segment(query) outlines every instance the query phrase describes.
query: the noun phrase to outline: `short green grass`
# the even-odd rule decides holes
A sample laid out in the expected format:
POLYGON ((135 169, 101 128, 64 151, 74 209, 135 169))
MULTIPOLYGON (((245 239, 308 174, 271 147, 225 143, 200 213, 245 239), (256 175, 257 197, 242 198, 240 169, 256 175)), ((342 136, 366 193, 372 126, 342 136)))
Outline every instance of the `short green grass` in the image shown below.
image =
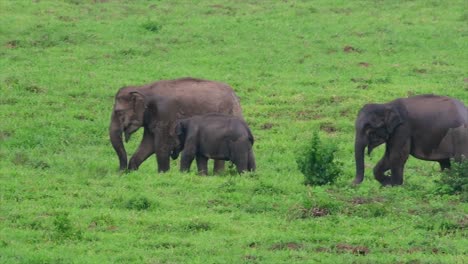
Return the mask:
MULTIPOLYGON (((468 17, 466 1, 389 1, 385 0, 351 1, 127 1, 123 0, 9 1, 0 1, 0 262, 5 263, 467 263, 468 208, 457 195, 438 195, 436 181, 440 176, 438 164, 410 159, 406 167, 405 184, 397 188, 381 188, 372 177, 371 169, 382 154, 381 147, 368 159, 365 183, 355 188, 350 184, 354 176, 353 147, 354 120, 360 107, 367 102, 384 102, 414 94, 433 93, 454 96, 468 104, 468 17), (221 176, 198 177, 195 172, 180 174, 175 161, 169 173, 157 175, 153 156, 138 171, 127 174, 117 172, 118 162, 107 135, 114 95, 121 86, 189 76, 222 81, 231 85, 240 97, 245 116, 256 138, 257 172, 238 176, 231 169, 221 176), (296 156, 310 141, 314 131, 319 131, 321 138, 338 146, 337 158, 343 165, 343 174, 333 186, 307 187, 296 165, 296 156)), ((139 142, 141 132, 126 145, 131 155, 139 142)))

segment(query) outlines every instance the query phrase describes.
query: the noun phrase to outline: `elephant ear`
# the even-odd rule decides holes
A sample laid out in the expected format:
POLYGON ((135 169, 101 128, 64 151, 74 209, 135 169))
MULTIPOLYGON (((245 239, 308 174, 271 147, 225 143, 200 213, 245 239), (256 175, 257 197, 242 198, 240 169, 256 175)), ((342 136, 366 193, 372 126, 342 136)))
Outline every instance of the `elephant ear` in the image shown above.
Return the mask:
POLYGON ((130 93, 131 97, 131 102, 133 110, 135 114, 140 121, 143 121, 144 113, 147 107, 146 96, 140 92, 138 91, 134 91, 130 93))
POLYGON ((384 121, 386 125, 387 131, 390 135, 403 121, 403 120, 400 114, 396 108, 394 107, 390 107, 386 109, 385 110, 385 117, 384 121))

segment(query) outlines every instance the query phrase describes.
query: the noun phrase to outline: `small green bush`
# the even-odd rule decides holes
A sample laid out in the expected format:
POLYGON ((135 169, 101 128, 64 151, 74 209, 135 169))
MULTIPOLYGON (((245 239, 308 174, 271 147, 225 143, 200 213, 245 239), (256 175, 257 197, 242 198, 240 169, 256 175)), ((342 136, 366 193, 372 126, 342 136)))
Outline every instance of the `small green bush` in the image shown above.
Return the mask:
POLYGON ((438 192, 442 194, 460 194, 461 198, 464 202, 468 201, 468 159, 464 158, 461 162, 455 162, 453 159, 451 162, 452 164, 450 169, 445 171, 442 175, 440 180, 438 182, 439 186, 438 187, 438 192))
POLYGON ((58 213, 55 217, 54 222, 53 220, 54 228, 54 238, 57 240, 71 239, 72 240, 80 240, 82 237, 82 231, 74 226, 72 222, 69 217, 69 214, 65 212, 61 213, 58 213))
POLYGON ((134 197, 128 200, 125 207, 128 209, 133 210, 139 210, 139 211, 143 210, 147 210, 152 206, 152 202, 147 197, 141 196, 136 196, 138 197, 134 197))
POLYGON ((335 182, 337 178, 342 172, 341 167, 341 163, 336 161, 334 155, 337 150, 336 146, 322 143, 317 132, 315 132, 309 145, 310 146, 305 146, 305 150, 299 153, 296 159, 299 169, 305 177, 305 185, 320 185, 331 184, 335 182))
POLYGON ((160 31, 162 27, 158 22, 153 21, 149 21, 145 23, 141 26, 145 29, 152 32, 156 32, 160 31))

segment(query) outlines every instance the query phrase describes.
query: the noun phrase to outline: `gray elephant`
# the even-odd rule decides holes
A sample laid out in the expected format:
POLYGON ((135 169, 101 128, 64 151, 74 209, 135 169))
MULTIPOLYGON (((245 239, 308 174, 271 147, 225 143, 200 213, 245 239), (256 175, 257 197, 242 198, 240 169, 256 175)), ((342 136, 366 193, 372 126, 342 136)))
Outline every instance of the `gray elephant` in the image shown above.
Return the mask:
POLYGON ((181 161, 181 171, 188 171, 193 160, 196 158, 199 175, 207 175, 207 163, 208 159, 229 160, 235 164, 238 172, 253 171, 256 169, 255 159, 252 147, 254 143, 254 139, 248 125, 240 118, 229 115, 215 113, 212 113, 179 120, 175 128, 180 143, 175 149, 173 153, 173 158, 177 157, 183 149, 181 161))
POLYGON ((364 151, 367 146, 369 155, 374 148, 386 142, 385 154, 374 168, 374 177, 383 185, 401 185, 403 181, 403 172, 404 166, 410 154, 418 159, 439 162, 442 170, 450 167, 450 159, 460 160, 462 156, 468 157, 468 111, 464 104, 458 100, 449 97, 432 95, 420 95, 407 98, 397 99, 388 103, 380 104, 367 104, 359 112, 355 125, 356 132, 355 137, 355 151, 356 173, 355 184, 362 183, 364 176, 364 151), (385 176, 385 172, 391 170, 391 176, 385 176))
MULTIPOLYGON (((226 84, 213 81, 190 78, 184 78, 173 80, 164 80, 141 86, 135 86, 123 87, 117 92, 111 118, 109 133, 111 143, 118 156, 120 164, 120 170, 136 170, 151 154, 156 153, 159 173, 169 170, 170 164, 170 154, 177 144, 177 139, 174 133, 176 120, 202 114, 213 112, 229 114, 242 118, 242 111, 238 98, 231 87, 226 84), (127 142, 133 133, 141 127, 144 128, 143 138, 138 148, 127 165, 127 155, 123 143, 122 134, 124 134, 127 142)), ((216 172, 224 170, 224 161, 216 160, 214 169, 216 172)))

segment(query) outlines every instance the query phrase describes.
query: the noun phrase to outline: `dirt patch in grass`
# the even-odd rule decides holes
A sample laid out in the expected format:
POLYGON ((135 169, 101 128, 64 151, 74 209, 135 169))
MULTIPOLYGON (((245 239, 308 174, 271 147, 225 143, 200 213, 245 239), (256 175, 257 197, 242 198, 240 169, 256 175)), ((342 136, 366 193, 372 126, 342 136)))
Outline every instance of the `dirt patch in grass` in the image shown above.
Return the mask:
POLYGON ((260 127, 260 129, 264 130, 268 130, 272 128, 273 126, 273 124, 271 123, 264 123, 266 124, 262 124, 260 127))
POLYGON ((257 263, 259 258, 260 257, 258 257, 254 255, 246 255, 242 258, 244 258, 245 262, 250 262, 257 263))
POLYGON ((367 204, 377 202, 384 202, 384 199, 381 197, 368 198, 364 197, 355 197, 351 199, 351 203, 357 205, 363 204, 367 204))
POLYGON ((309 110, 304 110, 296 112, 296 119, 299 120, 314 120, 321 119, 322 117, 322 115, 318 114, 313 111, 309 110))
POLYGON ((0 131, 0 141, 3 141, 11 137, 12 133, 8 131, 0 131))
POLYGON ((328 123, 324 123, 320 124, 320 130, 324 131, 325 132, 331 134, 329 133, 334 133, 338 130, 335 126, 334 124, 327 122, 328 123))
POLYGON ((349 45, 348 45, 344 47, 343 50, 346 53, 359 53, 363 52, 359 49, 349 45))
POLYGON ((415 71, 413 72, 420 74, 425 74, 429 71, 427 69, 419 68, 421 69, 417 68, 412 70, 415 71))
POLYGON ((318 252, 328 252, 332 251, 328 248, 322 247, 318 247, 320 248, 316 248, 315 251, 318 252))
POLYGON ((12 160, 13 164, 18 165, 25 165, 29 162, 29 158, 26 154, 22 153, 16 153, 13 159, 12 160))
POLYGON ((13 49, 18 47, 19 43, 19 41, 17 40, 10 40, 12 41, 8 41, 5 43, 5 47, 9 49, 13 49))
POLYGON ((36 85, 29 85, 24 87, 25 90, 31 93, 35 93, 37 94, 42 93, 46 93, 46 89, 40 87, 36 85))
POLYGON ((281 243, 277 243, 273 244, 270 248, 272 250, 299 250, 303 248, 303 245, 299 243, 293 242, 285 242, 287 243, 282 242, 281 243))
POLYGON ((358 66, 366 68, 370 66, 370 64, 366 62, 360 62, 359 64, 358 62, 358 66))
POLYGON ((463 219, 462 219, 458 221, 458 225, 459 225, 461 229, 466 229, 468 226, 468 215, 464 215, 463 219))
POLYGON ((342 109, 344 110, 340 110, 340 116, 345 117, 354 117, 355 114, 354 111, 353 111, 349 109, 342 109))
POLYGON ((370 81, 368 79, 360 78, 351 78, 350 81, 355 83, 368 82, 370 81))
POLYGON ((337 252, 340 253, 351 253, 357 255, 367 255, 370 251, 367 247, 363 246, 357 246, 346 244, 337 244, 336 247, 337 252))
POLYGON ((292 212, 291 213, 296 216, 294 218, 304 219, 311 218, 322 217, 330 214, 330 211, 326 208, 317 207, 309 208, 299 207, 295 207, 297 208, 292 208, 292 212))
POLYGON ((259 244, 258 242, 252 242, 247 246, 250 248, 258 248, 259 244))
POLYGON ((371 202, 369 201, 370 199, 362 197, 356 197, 352 199, 351 202, 351 203, 359 205, 361 204, 365 204, 371 202))

